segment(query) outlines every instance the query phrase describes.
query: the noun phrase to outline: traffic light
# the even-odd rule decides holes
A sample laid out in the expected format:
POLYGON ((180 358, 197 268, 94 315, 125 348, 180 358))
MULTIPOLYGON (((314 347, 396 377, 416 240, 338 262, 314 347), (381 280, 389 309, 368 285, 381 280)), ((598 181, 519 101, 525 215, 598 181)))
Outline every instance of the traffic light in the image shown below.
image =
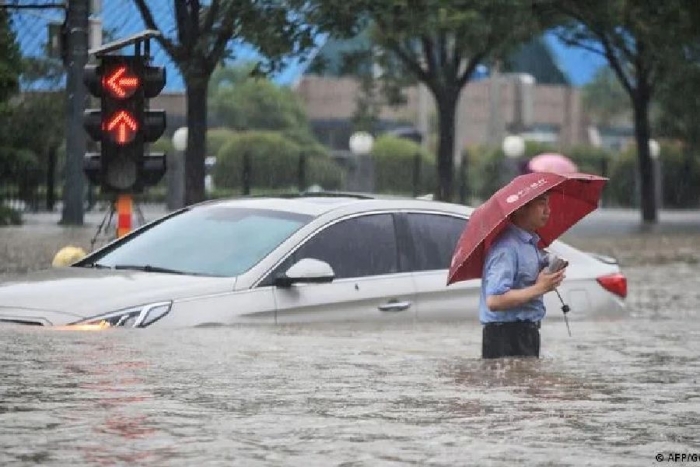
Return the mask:
POLYGON ((92 139, 100 143, 101 153, 87 153, 84 163, 84 171, 92 183, 101 186, 103 192, 138 193, 146 186, 156 184, 165 172, 165 154, 146 154, 146 145, 158 139, 166 128, 166 113, 162 110, 149 110, 147 100, 158 95, 164 87, 166 79, 164 67, 149 66, 147 57, 135 56, 104 55, 99 58, 100 64, 86 66, 84 72, 84 82, 92 95, 100 98, 100 109, 87 109, 84 116, 84 127, 92 139))

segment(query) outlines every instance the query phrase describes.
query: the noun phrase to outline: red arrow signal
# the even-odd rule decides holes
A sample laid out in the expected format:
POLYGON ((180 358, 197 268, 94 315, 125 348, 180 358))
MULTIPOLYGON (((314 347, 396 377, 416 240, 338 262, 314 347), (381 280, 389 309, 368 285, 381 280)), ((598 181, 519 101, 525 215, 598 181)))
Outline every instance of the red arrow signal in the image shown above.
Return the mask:
POLYGON ((124 99, 132 96, 141 84, 139 77, 131 73, 131 71, 127 66, 123 65, 113 69, 112 69, 110 73, 104 76, 102 81, 103 87, 113 98, 124 99))
POLYGON ((124 145, 129 143, 134 140, 139 128, 139 123, 130 113, 124 110, 121 110, 112 115, 112 117, 105 121, 102 128, 109 134, 114 142, 120 145, 124 145))

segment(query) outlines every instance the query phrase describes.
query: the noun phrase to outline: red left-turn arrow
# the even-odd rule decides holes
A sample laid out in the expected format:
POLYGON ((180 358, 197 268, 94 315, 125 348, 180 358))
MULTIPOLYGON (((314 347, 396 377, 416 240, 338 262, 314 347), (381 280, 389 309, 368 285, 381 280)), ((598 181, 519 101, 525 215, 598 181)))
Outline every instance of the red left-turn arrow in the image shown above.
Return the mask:
POLYGON ((103 79, 103 86, 114 98, 124 99, 130 97, 138 88, 140 84, 139 77, 131 73, 131 72, 127 66, 122 65, 112 70, 110 74, 106 75, 103 79))

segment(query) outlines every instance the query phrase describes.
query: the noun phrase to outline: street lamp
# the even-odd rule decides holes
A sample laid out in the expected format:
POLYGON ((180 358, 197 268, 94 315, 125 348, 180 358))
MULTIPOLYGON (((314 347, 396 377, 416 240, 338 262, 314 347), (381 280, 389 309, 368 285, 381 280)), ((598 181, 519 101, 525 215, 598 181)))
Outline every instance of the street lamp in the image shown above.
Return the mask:
POLYGON ((502 145, 502 149, 504 153, 508 158, 512 159, 516 159, 520 157, 524 154, 525 150, 525 141, 523 137, 519 135, 509 135, 504 138, 502 145))
POLYGON ((363 131, 359 131, 352 134, 349 140, 349 147, 353 155, 360 156, 369 154, 371 152, 374 142, 374 138, 370 133, 363 131))
POLYGON ((172 141, 175 153, 169 155, 167 162, 167 189, 166 202, 168 210, 175 210, 184 207, 184 159, 183 154, 187 147, 188 131, 188 127, 180 127, 173 133, 172 141))
POLYGON ((518 160, 525 152, 525 141, 523 137, 519 135, 507 135, 502 142, 502 149, 506 157, 506 158, 503 162, 504 166, 502 172, 502 176, 504 177, 503 184, 504 185, 521 173, 518 164, 518 160))
POLYGON ((650 139, 648 145, 649 143, 649 149, 651 158, 655 160, 658 160, 660 153, 660 147, 659 143, 655 140, 654 139, 650 139))
POLYGON ((179 127, 174 133, 172 139, 173 145, 176 150, 180 151, 184 151, 187 147, 188 131, 188 127, 179 127))
POLYGON ((349 140, 349 148, 355 159, 355 163, 350 165, 353 169, 348 181, 348 189, 364 192, 373 192, 373 170, 371 157, 369 157, 374 143, 374 137, 369 133, 365 131, 359 131, 352 134, 349 140))

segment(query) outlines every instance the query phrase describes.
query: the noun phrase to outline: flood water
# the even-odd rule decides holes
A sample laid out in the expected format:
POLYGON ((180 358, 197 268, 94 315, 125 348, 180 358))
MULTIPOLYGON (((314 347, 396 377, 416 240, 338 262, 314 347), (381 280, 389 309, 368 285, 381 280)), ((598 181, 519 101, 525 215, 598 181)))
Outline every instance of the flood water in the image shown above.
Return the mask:
MULTIPOLYGON (((0 466, 31 465, 294 466, 616 465, 633 466, 657 464, 656 456, 681 462, 681 454, 700 462, 700 258, 700 234, 692 232, 684 235, 591 235, 569 241, 583 250, 618 256, 629 281, 628 316, 590 321, 578 320, 572 310, 570 338, 559 310, 550 310, 542 329, 542 359, 534 360, 507 359, 488 363, 479 360, 481 331, 474 320, 453 324, 423 324, 379 327, 364 325, 199 328, 164 332, 155 329, 100 332, 62 332, 30 327, 0 327, 0 466)), ((31 224, 25 227, 0 229, 0 279, 7 274, 48 267, 57 248, 72 243, 88 249, 95 228, 71 229, 31 224)))
POLYGON ((572 338, 554 309, 542 328, 543 356, 540 360, 509 359, 491 362, 480 361, 480 328, 475 323, 402 325, 379 328, 365 325, 206 328, 172 331, 61 332, 29 327, 0 327, 0 465, 246 465, 360 466, 547 465, 656 465, 656 455, 700 454, 700 312, 699 263, 673 261, 658 265, 636 265, 625 268, 630 280, 629 316, 595 321, 571 320, 572 338))

